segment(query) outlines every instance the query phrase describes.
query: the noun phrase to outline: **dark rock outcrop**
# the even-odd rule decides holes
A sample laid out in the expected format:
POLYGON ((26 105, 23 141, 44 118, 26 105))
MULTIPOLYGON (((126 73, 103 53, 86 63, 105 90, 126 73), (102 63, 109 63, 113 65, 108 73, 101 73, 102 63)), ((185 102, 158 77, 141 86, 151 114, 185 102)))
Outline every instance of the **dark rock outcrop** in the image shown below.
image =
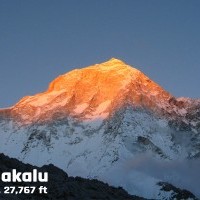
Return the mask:
POLYGON ((161 188, 162 191, 171 192, 172 194, 170 199, 173 200, 175 199, 180 200, 189 199, 198 200, 192 193, 187 190, 181 189, 180 189, 176 187, 171 184, 170 184, 163 182, 159 182, 158 185, 162 187, 161 188))

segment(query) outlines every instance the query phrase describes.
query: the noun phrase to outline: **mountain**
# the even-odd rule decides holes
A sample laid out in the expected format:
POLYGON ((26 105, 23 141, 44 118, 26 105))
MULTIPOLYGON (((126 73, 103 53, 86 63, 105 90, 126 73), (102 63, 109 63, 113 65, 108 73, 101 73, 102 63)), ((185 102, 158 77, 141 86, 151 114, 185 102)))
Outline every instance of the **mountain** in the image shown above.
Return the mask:
POLYGON ((95 178, 116 186, 122 186, 131 194, 153 199, 169 199, 173 196, 173 192, 163 190, 162 182, 167 182, 183 189, 187 189, 200 196, 198 188, 200 177, 198 171, 200 152, 200 99, 176 98, 146 76, 138 70, 117 59, 112 59, 106 62, 81 69, 76 69, 57 78, 51 82, 46 92, 25 97, 12 107, 0 110, 0 152, 25 162, 39 166, 52 163, 73 176, 81 176, 87 178, 95 178))

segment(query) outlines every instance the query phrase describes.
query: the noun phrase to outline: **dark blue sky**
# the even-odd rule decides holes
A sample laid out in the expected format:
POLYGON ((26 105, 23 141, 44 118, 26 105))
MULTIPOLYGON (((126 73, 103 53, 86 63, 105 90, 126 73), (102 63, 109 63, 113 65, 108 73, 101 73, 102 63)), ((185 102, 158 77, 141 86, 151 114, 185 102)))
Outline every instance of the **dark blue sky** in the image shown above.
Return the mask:
POLYGON ((200 97, 200 0, 194 0, 99 0, 0 0, 0 107, 5 107, 10 106, 15 103, 22 97, 26 95, 32 95, 46 89, 49 82, 60 74, 64 73, 74 68, 78 68, 93 64, 102 62, 113 57, 119 58, 139 69, 170 92, 176 96, 200 97))

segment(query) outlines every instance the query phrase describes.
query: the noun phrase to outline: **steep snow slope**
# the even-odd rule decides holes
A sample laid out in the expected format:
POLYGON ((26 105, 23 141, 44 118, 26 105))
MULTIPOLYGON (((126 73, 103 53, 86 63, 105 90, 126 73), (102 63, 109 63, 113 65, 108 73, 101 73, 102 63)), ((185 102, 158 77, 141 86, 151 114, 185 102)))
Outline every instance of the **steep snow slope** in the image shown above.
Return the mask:
MULTIPOLYGON (((55 79, 50 85, 46 92, 29 97, 25 97, 10 109, 0 110, 0 152, 32 164, 40 165, 52 163, 63 169, 70 175, 101 179, 117 186, 122 186, 132 194, 154 199, 170 198, 173 194, 162 190, 158 183, 164 179, 169 180, 168 175, 164 178, 143 170, 141 166, 141 159, 147 160, 151 157, 158 161, 173 161, 200 158, 200 101, 183 98, 177 99, 164 90, 141 72, 116 59, 112 59, 107 62, 78 70, 74 70, 55 79)), ((200 195, 196 189, 192 188, 195 193, 200 195)))

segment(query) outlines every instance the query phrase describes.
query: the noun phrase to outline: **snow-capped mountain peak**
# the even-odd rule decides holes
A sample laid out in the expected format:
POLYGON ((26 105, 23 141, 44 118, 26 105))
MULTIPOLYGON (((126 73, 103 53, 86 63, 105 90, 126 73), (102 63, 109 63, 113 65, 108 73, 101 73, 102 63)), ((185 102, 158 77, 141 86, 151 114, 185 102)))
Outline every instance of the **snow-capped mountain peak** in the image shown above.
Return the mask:
POLYGON ((171 98, 172 96, 151 80, 148 77, 138 70, 128 65, 122 61, 114 58, 113 58, 103 63, 94 65, 80 69, 76 69, 69 72, 58 77, 50 83, 49 88, 45 92, 31 96, 24 97, 15 105, 10 110, 10 115, 22 123, 26 124, 38 121, 48 121, 55 117, 59 112, 59 117, 69 115, 87 119, 101 118, 105 118, 118 108, 127 103, 139 106, 149 107, 151 109, 157 109, 159 108, 158 104, 166 104, 167 100, 171 98))
MULTIPOLYGON (((19 102, 9 109, 0 110, 0 151, 10 156, 32 164, 40 166, 44 164, 53 163, 71 175, 100 179, 117 186, 123 186, 130 193, 152 199, 173 199, 173 192, 163 191, 160 182, 166 181, 181 186, 178 178, 182 176, 178 173, 178 177, 172 178, 170 173, 166 173, 162 176, 155 170, 150 170, 152 167, 161 170, 159 162, 163 162, 168 167, 170 162, 175 163, 179 160, 186 162, 191 159, 200 158, 200 100, 174 97, 140 71, 117 59, 112 60, 80 69, 76 69, 60 76, 51 82, 47 90, 42 93, 22 98, 19 102)), ((198 189, 192 188, 193 192, 200 196, 198 189)), ((185 182, 182 188, 191 189, 185 182)))

